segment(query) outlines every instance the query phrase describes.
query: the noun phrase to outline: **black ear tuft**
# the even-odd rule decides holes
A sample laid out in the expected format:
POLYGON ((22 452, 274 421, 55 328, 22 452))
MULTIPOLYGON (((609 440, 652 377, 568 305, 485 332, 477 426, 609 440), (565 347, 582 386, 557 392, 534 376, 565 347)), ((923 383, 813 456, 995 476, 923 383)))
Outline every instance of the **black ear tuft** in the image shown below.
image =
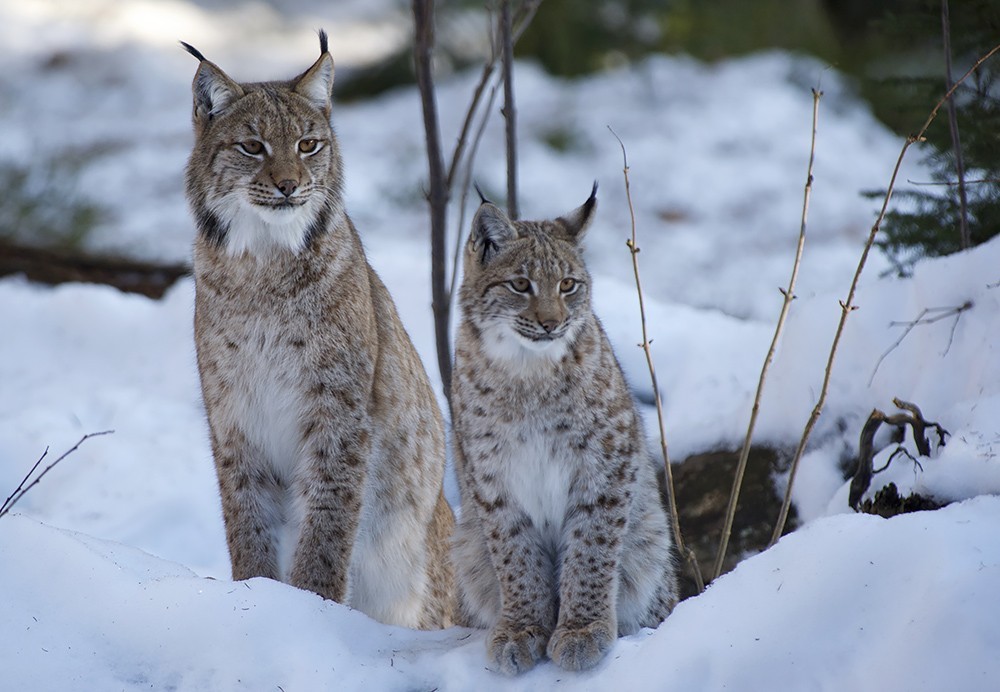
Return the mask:
POLYGON ((324 29, 319 29, 318 34, 320 43, 321 55, 328 52, 328 38, 327 34, 324 29))
POLYGON ((569 240, 576 242, 581 240, 594 214, 597 202, 596 198, 596 194, 598 187, 597 181, 595 180, 590 196, 581 206, 556 220, 560 222, 569 240))
POLYGON ((482 204, 491 203, 490 201, 484 194, 478 185, 478 183, 473 182, 474 188, 479 196, 482 204))
POLYGON ((191 45, 183 41, 180 41, 181 46, 190 54, 200 61, 205 63, 206 59, 202 53, 191 45))

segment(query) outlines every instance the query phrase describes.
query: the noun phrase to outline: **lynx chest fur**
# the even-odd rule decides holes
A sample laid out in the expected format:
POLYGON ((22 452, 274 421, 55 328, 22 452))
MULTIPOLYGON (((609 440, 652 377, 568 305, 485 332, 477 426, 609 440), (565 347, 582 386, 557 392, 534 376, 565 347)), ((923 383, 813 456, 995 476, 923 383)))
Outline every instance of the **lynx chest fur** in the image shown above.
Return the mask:
POLYGON ((321 32, 321 57, 306 72, 287 82, 236 83, 194 49, 186 46, 201 62, 193 84, 195 144, 187 169, 187 196, 199 229, 194 249, 196 294, 195 341, 234 579, 269 576, 355 607, 382 622, 424 628, 449 626, 453 617, 454 586, 448 546, 454 519, 441 491, 445 456, 442 418, 425 372, 385 288, 367 262, 357 233, 342 206, 342 158, 330 123, 333 64, 321 32))
POLYGON ((618 635, 660 623, 677 601, 669 522, 661 503, 641 421, 606 336, 590 307, 590 280, 578 245, 596 205, 593 195, 581 208, 554 221, 512 222, 495 206, 485 202, 475 217, 466 252, 452 394, 456 466, 463 503, 454 552, 462 617, 471 624, 490 628, 487 644, 489 662, 508 675, 526 670, 546 655, 562 667, 576 671, 597 665, 618 635))

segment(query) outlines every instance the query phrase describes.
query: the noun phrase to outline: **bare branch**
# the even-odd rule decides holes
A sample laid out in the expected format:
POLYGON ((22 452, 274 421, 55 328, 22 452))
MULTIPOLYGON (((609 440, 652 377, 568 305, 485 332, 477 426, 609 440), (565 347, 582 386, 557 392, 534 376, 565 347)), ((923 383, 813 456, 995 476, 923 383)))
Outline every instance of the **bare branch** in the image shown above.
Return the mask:
POLYGON ((812 90, 813 100, 811 139, 799 234, 791 275, 787 289, 780 289, 784 298, 772 340, 761 370, 747 431, 738 462, 712 578, 718 578, 722 572, 743 479, 748 461, 753 434, 758 415, 767 373, 772 362, 794 295, 794 291, 804 247, 809 205, 812 190, 819 103, 822 92, 815 88, 812 90))
POLYGON ((468 193, 470 188, 474 160, 481 140, 490 116, 490 112, 496 97, 499 85, 493 84, 487 105, 471 144, 468 159, 460 189, 461 193, 459 204, 459 210, 458 221, 452 265, 453 269, 449 291, 449 296, 455 296, 458 276, 458 270, 463 242, 466 236, 464 232, 465 224, 465 212, 468 193))
POLYGON ((445 295, 446 275, 445 261, 446 215, 449 193, 446 183, 440 138, 436 100, 432 69, 432 53, 434 45, 433 0, 413 0, 412 4, 415 26, 414 63, 422 107, 427 150, 429 181, 428 201, 430 209, 432 309, 434 316, 436 349, 439 369, 445 395, 450 403, 451 393, 451 359, 449 326, 451 305, 450 296, 445 295))
MULTIPOLYGON (((495 31, 491 28, 491 52, 483 66, 479 81, 473 92, 456 144, 448 171, 447 182, 448 189, 452 189, 453 183, 465 151, 469 133, 476 113, 495 69, 498 56, 496 45, 498 41, 494 34, 500 34, 499 30, 495 31)), ((516 44, 534 17, 541 0, 530 0, 521 4, 518 9, 518 15, 514 22, 516 26, 513 32, 512 44, 516 44)), ((491 112, 492 96, 486 108, 486 113, 491 112)), ((473 156, 470 152, 470 165, 473 156)))
POLYGON ((942 355, 946 355, 950 349, 958 322, 963 312, 972 308, 974 304, 972 301, 967 301, 960 306, 939 308, 924 308, 916 319, 909 322, 900 322, 896 321, 890 322, 890 326, 907 326, 899 337, 879 358, 868 381, 868 386, 871 386, 880 366, 887 356, 899 346, 910 332, 917 326, 923 324, 931 324, 947 317, 955 316, 949 339, 948 345, 942 355), (932 317, 924 318, 928 313, 939 313, 932 317))
POLYGON ((791 495, 797 470, 812 430, 822 411, 829 387, 835 357, 848 315, 856 307, 853 303, 859 282, 871 250, 887 211, 903 159, 910 146, 915 143, 924 141, 925 134, 942 106, 958 87, 987 60, 1000 50, 1000 43, 974 63, 969 69, 947 92, 936 104, 918 133, 907 137, 894 167, 881 209, 871 229, 863 250, 849 290, 847 300, 841 303, 842 313, 831 345, 819 398, 805 425, 790 468, 788 481, 782 506, 769 545, 775 544, 783 533, 791 503, 791 495))
POLYGON ((516 111, 513 82, 513 44, 511 6, 511 0, 501 0, 502 69, 504 88, 504 104, 502 112, 505 120, 506 154, 507 164, 507 197, 508 215, 513 220, 519 219, 519 211, 517 195, 517 168, 516 111))
POLYGON ((656 408, 662 459, 664 466, 675 544, 679 553, 687 560, 699 593, 705 589, 704 580, 694 551, 685 546, 681 531, 672 471, 666 440, 661 399, 650 346, 651 342, 648 336, 643 294, 637 257, 640 250, 636 240, 636 226, 634 210, 630 192, 629 169, 625 145, 609 125, 608 129, 617 140, 622 150, 624 183, 631 221, 631 238, 626 240, 626 245, 630 250, 640 310, 642 341, 640 345, 644 352, 652 384, 654 400, 656 408))
POLYGON ((24 485, 34 472, 48 453, 48 446, 41 456, 11 495, 0 507, 0 519, 4 516, 34 487, 57 465, 80 447, 83 442, 93 437, 113 434, 113 429, 86 434, 74 445, 51 463, 28 485, 24 485))
POLYGON ((47 445, 45 449, 41 455, 11 494, 6 499, 2 505, 0 505, 0 515, 2 515, 11 504, 14 497, 20 492, 38 467, 48 454, 49 450, 47 445))
MULTIPOLYGON (((414 62, 423 115, 428 161, 429 187, 427 197, 430 210, 432 308, 434 316, 435 338, 438 366, 446 396, 450 403, 451 361, 450 326, 451 308, 458 262, 453 266, 450 284, 447 277, 447 211, 456 175, 466 154, 467 138, 487 87, 494 73, 497 56, 494 33, 491 27, 492 48, 470 102, 447 171, 444 164, 432 68, 432 57, 434 46, 434 0, 412 0, 415 33, 414 50, 414 62)), ((510 43, 516 42, 533 18, 540 0, 530 0, 521 4, 516 21, 517 26, 510 34, 510 43)), ((474 147, 468 157, 466 166, 471 169, 475 151, 474 147)), ((489 105, 483 117, 482 129, 489 116, 489 105)), ((462 229, 458 228, 458 238, 461 243, 462 229)), ((490 105, 494 102, 491 89, 490 105)), ((463 190, 464 201, 467 184, 463 190)))

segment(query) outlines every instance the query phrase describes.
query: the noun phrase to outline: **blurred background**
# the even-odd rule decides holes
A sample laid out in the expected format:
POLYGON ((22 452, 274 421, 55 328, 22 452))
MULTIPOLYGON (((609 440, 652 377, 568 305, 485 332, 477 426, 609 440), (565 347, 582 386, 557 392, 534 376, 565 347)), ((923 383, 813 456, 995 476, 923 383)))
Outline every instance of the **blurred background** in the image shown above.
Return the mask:
MULTIPOLYGON (((175 50, 177 39, 189 41, 242 78, 268 78, 299 69, 308 53, 309 36, 319 25, 329 28, 338 65, 337 101, 344 104, 362 102, 413 84, 411 7, 400 0, 270 0, 4 0, 0 5, 0 126, 0 273, 25 271, 41 280, 57 281, 61 276, 107 280, 129 269, 151 272, 153 285, 183 273, 190 234, 160 223, 176 216, 187 125, 185 83, 192 70, 190 58, 175 50), (162 267, 75 262, 68 258, 82 254, 147 261, 162 267), (156 167, 171 167, 169 175, 135 175, 156 167), (121 196, 142 199, 142 213, 121 200, 121 196)), ((946 85, 945 33, 950 35, 951 77, 959 76, 1000 37, 1000 0, 952 0, 948 27, 942 24, 942 0, 543 0, 515 49, 516 59, 535 64, 549 76, 574 80, 639 65, 653 55, 689 56, 708 65, 770 50, 811 56, 843 76, 843 89, 868 104, 875 117, 902 137, 916 130, 946 85)), ((881 245, 896 270, 904 274, 915 256, 950 252, 991 237, 1000 225, 995 182, 1000 164, 994 68, 987 64, 958 91, 954 115, 941 114, 929 132, 924 157, 933 184, 901 192, 912 204, 890 218, 881 245), (979 182, 957 189, 959 166, 979 182), (965 240, 948 230, 957 225, 971 226, 965 240)), ((497 2, 451 0, 437 3, 438 47, 434 63, 439 83, 464 71, 476 71, 489 51, 489 15, 497 2)), ((554 128, 548 135, 551 148, 576 147, 573 130, 554 128)))

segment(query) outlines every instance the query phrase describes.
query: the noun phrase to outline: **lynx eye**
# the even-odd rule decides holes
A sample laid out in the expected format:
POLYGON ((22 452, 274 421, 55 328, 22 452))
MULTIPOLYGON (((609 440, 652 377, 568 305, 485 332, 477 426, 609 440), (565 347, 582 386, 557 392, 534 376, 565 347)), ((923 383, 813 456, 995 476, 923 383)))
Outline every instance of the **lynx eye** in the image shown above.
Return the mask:
POLYGON ((531 289, 531 281, 523 277, 519 277, 509 281, 508 284, 513 291, 519 293, 528 293, 531 289))
POLYGON ((304 139, 299 141, 298 146, 299 152, 305 154, 311 154, 315 153, 321 149, 321 142, 316 139, 304 139))
POLYGON ((264 145, 261 141, 255 140, 247 140, 236 144, 237 148, 244 154, 250 156, 260 156, 264 151, 264 145))
POLYGON ((577 289, 579 285, 575 279, 571 278, 564 278, 559 285, 559 289, 561 293, 566 294, 570 294, 574 293, 577 289))

